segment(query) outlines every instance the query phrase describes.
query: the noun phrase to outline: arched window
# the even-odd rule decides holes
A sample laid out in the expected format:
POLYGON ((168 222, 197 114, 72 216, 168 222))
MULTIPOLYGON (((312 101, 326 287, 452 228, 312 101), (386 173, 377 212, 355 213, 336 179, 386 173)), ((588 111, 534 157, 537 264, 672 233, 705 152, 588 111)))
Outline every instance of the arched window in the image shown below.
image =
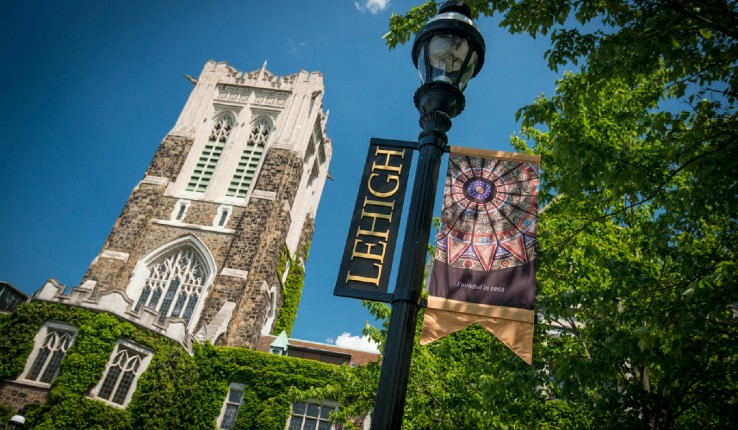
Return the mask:
POLYGON ((271 121, 266 118, 261 118, 253 124, 249 137, 240 159, 234 175, 227 191, 227 196, 233 196, 242 198, 246 196, 255 178, 257 169, 265 148, 266 143, 272 130, 271 121))
POLYGON ((48 321, 37 334, 34 340, 34 349, 27 362, 26 367, 22 379, 35 382, 46 385, 51 384, 57 374, 61 362, 72 343, 77 332, 77 328, 66 324, 48 321))
POLYGON ((187 191, 204 192, 212 178, 216 166, 219 160, 234 124, 234 118, 229 114, 223 114, 215 120, 214 124, 207 143, 200 156, 186 188, 187 191))
POLYGON ((91 390, 90 397, 102 400, 118 407, 125 407, 131 399, 136 387, 138 379, 145 371, 151 360, 154 351, 124 339, 119 339, 99 383, 91 390))
POLYGON ((147 273, 144 284, 133 311, 138 312, 144 306, 159 313, 158 323, 163 325, 167 317, 179 317, 184 319, 189 325, 197 309, 198 303, 203 296, 210 276, 210 270, 199 252, 192 246, 183 245, 167 251, 151 261, 146 265, 147 273))
POLYGON ((238 413, 239 409, 243 402, 244 384, 236 383, 231 383, 229 387, 229 391, 222 407, 219 419, 218 429, 222 429, 225 430, 230 429, 234 426, 238 413))

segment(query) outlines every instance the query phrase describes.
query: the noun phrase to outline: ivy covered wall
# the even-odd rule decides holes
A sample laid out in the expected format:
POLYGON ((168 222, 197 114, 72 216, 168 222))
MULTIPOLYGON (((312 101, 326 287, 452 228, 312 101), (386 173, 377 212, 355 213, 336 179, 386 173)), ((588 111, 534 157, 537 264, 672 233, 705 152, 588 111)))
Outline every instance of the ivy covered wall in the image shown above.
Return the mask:
POLYGON ((281 252, 277 270, 278 275, 281 279, 286 269, 287 275, 284 284, 284 301, 272 329, 272 333, 276 335, 284 331, 290 336, 296 316, 304 284, 305 273, 303 261, 307 259, 309 252, 310 243, 308 242, 304 249, 302 258, 295 257, 291 257, 287 248, 285 246, 281 252))
POLYGON ((21 306, 12 314, 0 316, 0 379, 14 380, 20 375, 33 348, 33 337, 47 320, 60 321, 80 328, 73 343, 60 365, 58 375, 52 384, 47 403, 26 406, 27 428, 55 430, 74 429, 214 429, 230 383, 235 382, 245 384, 244 401, 233 429, 284 429, 293 399, 290 393, 320 387, 335 380, 337 367, 319 362, 273 355, 241 348, 194 344, 194 355, 189 356, 179 344, 108 314, 91 312, 85 309, 44 302, 33 302, 21 306), (152 349, 154 353, 151 363, 139 380, 131 401, 125 409, 118 409, 87 397, 90 391, 100 380, 118 338, 127 339, 152 349))

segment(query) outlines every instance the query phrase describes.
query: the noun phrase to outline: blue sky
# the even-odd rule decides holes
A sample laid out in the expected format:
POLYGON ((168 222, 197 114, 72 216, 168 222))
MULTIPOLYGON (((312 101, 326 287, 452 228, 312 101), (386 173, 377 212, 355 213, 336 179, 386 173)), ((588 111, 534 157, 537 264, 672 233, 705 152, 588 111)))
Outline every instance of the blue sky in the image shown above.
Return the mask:
MULTIPOLYGON (((415 140, 420 130, 412 96, 419 84, 408 45, 389 51, 380 37, 387 32, 390 12, 404 13, 418 2, 393 0, 336 0, 261 2, 205 2, 162 0, 134 1, 13 2, 6 5, 0 21, 5 35, 0 42, 3 63, 0 74, 3 90, 0 121, 0 180, 0 279, 30 294, 52 277, 69 286, 78 285, 89 263, 97 254, 132 189, 141 178, 161 139, 170 131, 193 86, 183 76, 197 76, 207 60, 225 61, 242 71, 258 70, 266 59, 270 72, 283 76, 303 70, 323 72, 326 88, 323 108, 331 111, 327 128, 334 150, 330 171, 335 180, 326 184, 318 214, 303 296, 292 337, 322 342, 346 341, 360 333, 369 316, 357 300, 331 296, 370 137, 415 140)), ((481 18, 477 23, 487 43, 487 55, 483 71, 468 85, 466 110, 455 120, 448 139, 454 145, 509 151, 508 137, 518 129, 513 114, 540 94, 552 95, 556 76, 547 69, 543 54, 549 43, 522 35, 511 36, 497 26, 496 18, 481 18)), ((398 243, 395 260, 399 260, 402 245, 398 243)))

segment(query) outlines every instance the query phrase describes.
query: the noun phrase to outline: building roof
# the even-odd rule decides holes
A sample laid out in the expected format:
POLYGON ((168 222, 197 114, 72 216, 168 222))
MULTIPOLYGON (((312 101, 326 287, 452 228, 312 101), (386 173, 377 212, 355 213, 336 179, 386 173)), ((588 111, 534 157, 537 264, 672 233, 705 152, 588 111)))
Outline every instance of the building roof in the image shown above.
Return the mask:
POLYGON ((28 296, 24 293, 9 283, 2 281, 0 281, 0 287, 3 287, 11 291, 17 295, 23 298, 23 300, 27 299, 28 296))
MULTIPOLYGON (((373 352, 363 351, 352 349, 321 343, 289 338, 288 341, 288 356, 290 347, 295 347, 304 350, 308 350, 317 353, 323 353, 329 355, 350 357, 349 364, 354 366, 358 366, 379 360, 379 354, 373 352)), ((255 348, 257 351, 270 352, 270 345, 278 338, 270 335, 266 335, 261 337, 255 348)))

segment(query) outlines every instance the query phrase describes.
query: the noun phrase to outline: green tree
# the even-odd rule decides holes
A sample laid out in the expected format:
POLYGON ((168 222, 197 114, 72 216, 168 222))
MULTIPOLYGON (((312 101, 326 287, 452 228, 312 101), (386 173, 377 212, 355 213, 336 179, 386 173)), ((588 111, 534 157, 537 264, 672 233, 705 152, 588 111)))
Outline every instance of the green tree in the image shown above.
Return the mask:
MULTIPOLYGON (((579 68, 563 75, 552 97, 540 97, 517 112, 522 131, 511 140, 517 150, 541 154, 543 173, 539 235, 537 310, 542 317, 536 328, 534 365, 528 368, 480 330, 468 329, 436 343, 415 349, 404 428, 606 428, 621 429, 732 428, 738 420, 738 219, 738 129, 735 106, 738 93, 738 2, 721 0, 599 1, 577 0, 469 0, 475 17, 498 15, 507 31, 551 39, 546 56, 550 69, 579 68)), ((384 36, 390 48, 405 42, 437 11, 432 1, 390 18, 390 32, 384 36)), ((345 397, 370 398, 374 382, 347 386, 345 397)), ((372 305, 379 317, 388 312, 372 305)))

